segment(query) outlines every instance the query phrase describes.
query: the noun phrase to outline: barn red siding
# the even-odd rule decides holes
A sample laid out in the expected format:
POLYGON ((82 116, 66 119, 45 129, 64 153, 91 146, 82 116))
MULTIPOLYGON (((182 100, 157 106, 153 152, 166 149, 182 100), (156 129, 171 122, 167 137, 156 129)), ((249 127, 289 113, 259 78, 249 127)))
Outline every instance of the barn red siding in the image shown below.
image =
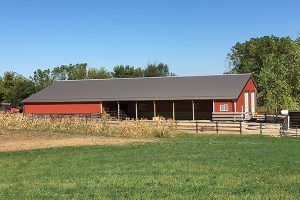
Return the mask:
POLYGON ((214 104, 214 112, 234 112, 234 105, 233 101, 226 101, 218 100, 220 101, 215 101, 214 104), (221 105, 223 104, 227 104, 228 106, 228 111, 221 111, 220 109, 220 105, 221 105))
POLYGON ((86 114, 99 113, 101 109, 100 101, 96 103, 56 103, 36 104, 25 104, 24 107, 24 112, 28 114, 86 114))
MULTIPOLYGON (((255 84, 252 79, 249 79, 238 98, 236 102, 236 112, 242 112, 245 107, 245 103, 244 94, 245 92, 249 92, 248 98, 249 106, 249 110, 251 113, 251 92, 254 92, 255 94, 255 103, 254 101, 255 109, 256 111, 256 88, 255 84)), ((215 100, 214 107, 214 112, 234 112, 234 104, 233 100, 215 100), (228 104, 228 111, 220 111, 220 105, 223 104, 228 104)))
POLYGON ((255 110, 256 108, 256 87, 252 79, 249 79, 249 80, 241 93, 237 100, 236 105, 237 112, 242 112, 245 106, 245 102, 244 95, 245 92, 249 92, 249 96, 248 94, 249 100, 248 98, 249 106, 249 111, 251 111, 251 92, 255 92, 255 110))

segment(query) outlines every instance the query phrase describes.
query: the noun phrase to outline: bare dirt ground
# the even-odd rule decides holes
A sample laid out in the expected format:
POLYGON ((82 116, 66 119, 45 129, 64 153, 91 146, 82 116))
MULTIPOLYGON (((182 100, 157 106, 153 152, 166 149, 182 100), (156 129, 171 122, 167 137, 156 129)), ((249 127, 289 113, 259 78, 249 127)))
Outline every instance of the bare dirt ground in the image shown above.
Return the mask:
POLYGON ((21 134, 23 133, 12 133, 8 132, 0 131, 0 152, 13 151, 27 150, 34 149, 39 149, 56 147, 73 146, 77 146, 100 145, 121 145, 131 143, 148 142, 152 140, 142 139, 118 138, 113 137, 93 136, 85 136, 53 135, 44 135, 29 133, 21 134))

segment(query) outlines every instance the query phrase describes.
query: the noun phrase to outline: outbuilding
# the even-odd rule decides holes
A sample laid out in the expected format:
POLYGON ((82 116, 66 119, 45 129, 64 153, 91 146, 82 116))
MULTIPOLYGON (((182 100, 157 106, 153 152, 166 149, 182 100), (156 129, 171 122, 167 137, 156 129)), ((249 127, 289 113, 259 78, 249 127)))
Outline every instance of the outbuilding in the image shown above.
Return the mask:
POLYGON ((250 73, 229 75, 197 76, 175 76, 167 77, 105 79, 91 80, 72 80, 56 81, 51 85, 24 100, 24 113, 27 114, 96 114, 104 114, 115 115, 119 118, 125 117, 139 119, 143 118, 150 119, 159 116, 176 120, 222 119, 222 117, 231 116, 235 118, 239 116, 246 118, 252 115, 256 110, 256 85, 250 73))
POLYGON ((296 128, 300 128, 300 110, 291 110, 287 113, 289 113, 289 126, 292 127, 296 128))

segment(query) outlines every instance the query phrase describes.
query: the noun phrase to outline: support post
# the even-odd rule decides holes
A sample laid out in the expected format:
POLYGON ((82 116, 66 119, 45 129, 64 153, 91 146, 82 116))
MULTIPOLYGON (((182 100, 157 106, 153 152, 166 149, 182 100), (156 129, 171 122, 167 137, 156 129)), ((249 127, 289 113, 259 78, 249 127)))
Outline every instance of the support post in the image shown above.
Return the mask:
POLYGON ((236 121, 236 101, 234 101, 234 121, 236 121))
POLYGON ((138 104, 139 103, 135 102, 135 117, 137 121, 138 119, 138 104))
POLYGON ((290 126, 290 116, 288 114, 287 119, 287 130, 289 130, 290 126))
POLYGON ((240 134, 242 134, 242 122, 240 122, 240 134))
POLYGON ((154 115, 155 118, 156 116, 156 103, 157 102, 153 101, 154 115))
POLYGON ((192 101, 192 114, 193 116, 192 117, 194 122, 195 118, 195 108, 194 101, 192 101))
POLYGON ((234 101, 234 113, 236 113, 236 101, 234 101))
POLYGON ((262 136, 262 130, 263 126, 261 122, 260 124, 260 133, 262 136))
POLYGON ((172 109, 173 115, 173 119, 175 122, 175 104, 173 100, 172 105, 172 109))
POLYGON ((118 120, 120 120, 120 105, 118 101, 117 103, 117 107, 118 111, 117 109, 118 120))
POLYGON ((212 108, 213 114, 215 111, 215 104, 213 99, 212 101, 212 108))
POLYGON ((100 114, 104 113, 103 112, 103 105, 101 100, 100 105, 100 114))

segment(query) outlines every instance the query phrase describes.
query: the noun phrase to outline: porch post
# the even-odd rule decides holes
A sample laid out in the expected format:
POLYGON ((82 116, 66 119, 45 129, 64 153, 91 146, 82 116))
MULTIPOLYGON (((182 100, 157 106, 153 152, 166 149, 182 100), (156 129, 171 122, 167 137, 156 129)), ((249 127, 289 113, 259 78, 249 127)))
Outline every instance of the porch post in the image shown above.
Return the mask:
POLYGON ((234 121, 236 121, 236 100, 234 100, 234 121))
POLYGON ((156 103, 157 102, 153 101, 154 115, 155 118, 156 116, 156 103))
POLYGON ((214 100, 212 100, 212 104, 213 108, 212 107, 213 114, 215 111, 215 105, 214 100))
POLYGON ((192 101, 192 109, 193 121, 195 120, 195 108, 194 101, 192 101))
POLYGON ((119 102, 117 102, 117 106, 118 112, 117 110, 118 120, 120 120, 120 106, 119 102))
POLYGON ((100 105, 100 114, 104 113, 103 112, 103 105, 101 100, 100 105))
POLYGON ((138 104, 139 103, 135 102, 135 117, 137 121, 138 119, 138 104))
POLYGON ((175 122, 175 104, 173 100, 172 105, 172 109, 173 115, 173 119, 175 122))
POLYGON ((234 111, 236 114, 236 101, 234 101, 234 111))

